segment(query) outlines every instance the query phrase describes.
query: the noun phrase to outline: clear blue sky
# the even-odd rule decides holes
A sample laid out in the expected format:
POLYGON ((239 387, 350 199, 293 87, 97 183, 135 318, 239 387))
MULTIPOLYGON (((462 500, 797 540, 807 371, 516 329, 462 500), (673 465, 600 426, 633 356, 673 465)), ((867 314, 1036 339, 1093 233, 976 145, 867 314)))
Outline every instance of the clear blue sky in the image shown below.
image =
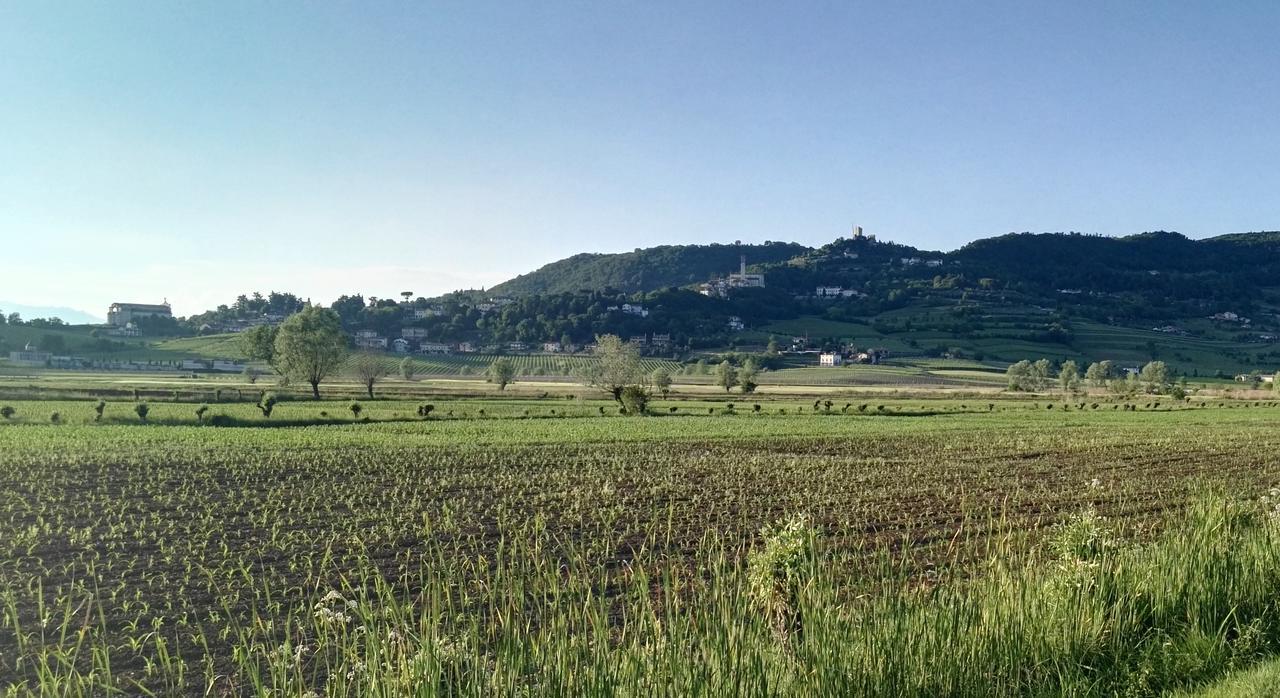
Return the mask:
POLYGON ((947 250, 978 237, 1023 230, 1122 234, 1165 228, 1196 236, 1280 227, 1280 2, 590 3, 0 2, 0 297, 28 304, 72 306, 103 315, 109 301, 171 301, 180 315, 196 312, 251 290, 289 290, 325 303, 344 292, 430 294, 493 283, 578 251, 615 251, 666 243, 780 239, 817 244, 846 233, 852 222, 889 239, 947 250))

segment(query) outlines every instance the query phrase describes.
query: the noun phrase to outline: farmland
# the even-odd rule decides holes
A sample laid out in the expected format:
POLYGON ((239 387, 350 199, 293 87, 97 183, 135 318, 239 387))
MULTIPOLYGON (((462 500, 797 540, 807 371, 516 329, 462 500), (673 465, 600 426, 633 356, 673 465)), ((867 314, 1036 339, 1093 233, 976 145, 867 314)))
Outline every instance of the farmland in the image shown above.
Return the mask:
MULTIPOLYGON (((1064 412, 1033 401, 900 400, 843 410, 775 396, 758 411, 694 398, 659 402, 650 419, 620 418, 607 402, 578 398, 442 398, 425 420, 412 401, 368 401, 358 420, 343 402, 285 402, 269 420, 246 404, 214 404, 230 426, 196 425, 191 402, 154 403, 144 425, 127 402, 110 402, 99 424, 88 401, 9 401, 17 413, 0 428, 0 673, 0 680, 28 690, 70 693, 121 691, 366 695, 765 692, 800 695, 857 685, 866 693, 1018 694, 1055 685, 1040 674, 1000 673, 966 685, 966 662, 996 651, 1000 639, 942 665, 926 648, 986 635, 958 616, 932 628, 909 655, 887 628, 855 622, 921 623, 932 614, 974 613, 967 605, 1046 582, 1029 576, 1059 528, 1087 510, 1106 518, 1111 536, 1132 546, 1156 545, 1141 565, 1175 554, 1161 536, 1193 500, 1229 486, 1233 499, 1253 503, 1280 480, 1273 434, 1280 408, 1222 399, 1177 407, 1110 403, 1064 412), (781 607, 753 596, 748 562, 788 539, 770 527, 785 523, 811 554, 805 592, 781 607), (830 621, 791 630, 800 608, 830 621), (891 650, 903 661, 889 666, 873 659, 891 650)), ((1090 650, 1110 662, 1071 685, 1156 687, 1208 679, 1230 666, 1228 652, 1196 673, 1140 678, 1129 660, 1090 650)), ((1275 593, 1272 584, 1229 566, 1206 571, 1230 577, 1241 628, 1252 622, 1259 652, 1280 633, 1255 596, 1275 593)), ((1232 549, 1251 565, 1275 549, 1243 529, 1232 549)), ((1142 626, 1181 639, 1183 610, 1158 612, 1142 626)), ((1054 641, 1005 661, 1064 661, 1054 641)), ((1121 576, 1149 569, 1120 556, 1097 572, 1121 576)), ((1018 629, 1029 637, 1056 630, 1033 624, 1018 629)), ((1225 622, 1205 608, 1205 622, 1225 622)))

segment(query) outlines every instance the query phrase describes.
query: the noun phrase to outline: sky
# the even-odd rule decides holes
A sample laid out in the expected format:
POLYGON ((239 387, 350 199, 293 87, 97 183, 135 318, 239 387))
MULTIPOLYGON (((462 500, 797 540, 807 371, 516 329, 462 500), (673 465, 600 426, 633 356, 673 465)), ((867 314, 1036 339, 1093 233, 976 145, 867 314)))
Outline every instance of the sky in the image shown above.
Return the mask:
POLYGON ((780 240, 822 245, 861 224, 868 233, 928 249, 954 249, 974 239, 1016 231, 1073 231, 1117 235, 1164 229, 1199 237, 1280 227, 1280 3, 1272 2, 570 2, 19 2, 0 0, 0 296, 13 303, 78 308, 103 318, 110 302, 172 302, 176 315, 194 314, 252 291, 289 291, 325 304, 344 293, 432 295, 495 283, 577 252, 614 252, 661 244, 780 240))

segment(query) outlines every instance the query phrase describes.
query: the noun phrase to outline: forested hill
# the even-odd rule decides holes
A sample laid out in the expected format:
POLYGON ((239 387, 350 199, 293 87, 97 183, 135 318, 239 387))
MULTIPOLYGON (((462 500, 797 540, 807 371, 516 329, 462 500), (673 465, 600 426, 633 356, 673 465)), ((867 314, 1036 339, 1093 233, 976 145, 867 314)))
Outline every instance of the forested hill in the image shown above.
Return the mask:
POLYGON ((524 296, 611 288, 630 293, 649 291, 701 282, 739 270, 740 255, 746 255, 749 265, 778 263, 812 251, 808 247, 795 243, 767 242, 761 245, 728 244, 661 246, 614 254, 580 254, 549 264, 489 289, 491 294, 506 296, 524 296))

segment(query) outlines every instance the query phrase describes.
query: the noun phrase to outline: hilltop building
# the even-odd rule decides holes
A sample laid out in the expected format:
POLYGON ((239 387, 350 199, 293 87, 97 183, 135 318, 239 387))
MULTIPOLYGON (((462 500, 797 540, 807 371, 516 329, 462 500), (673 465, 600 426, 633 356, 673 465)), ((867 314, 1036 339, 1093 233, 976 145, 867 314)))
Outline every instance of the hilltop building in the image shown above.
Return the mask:
POLYGON ((118 327, 123 327, 140 318, 149 317, 157 317, 172 318, 172 312, 169 304, 165 302, 161 304, 114 303, 109 307, 108 318, 108 324, 118 327))
POLYGON ((710 297, 726 297, 730 290, 742 288, 765 288, 764 274, 747 274, 746 255, 740 255, 740 272, 730 274, 723 278, 717 278, 700 285, 700 293, 710 297))

